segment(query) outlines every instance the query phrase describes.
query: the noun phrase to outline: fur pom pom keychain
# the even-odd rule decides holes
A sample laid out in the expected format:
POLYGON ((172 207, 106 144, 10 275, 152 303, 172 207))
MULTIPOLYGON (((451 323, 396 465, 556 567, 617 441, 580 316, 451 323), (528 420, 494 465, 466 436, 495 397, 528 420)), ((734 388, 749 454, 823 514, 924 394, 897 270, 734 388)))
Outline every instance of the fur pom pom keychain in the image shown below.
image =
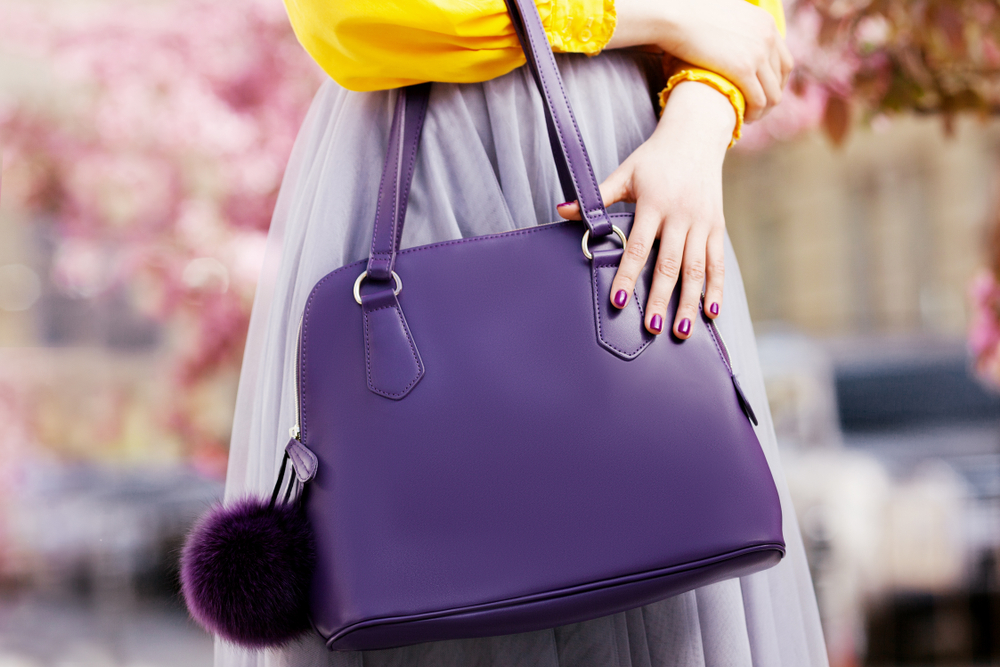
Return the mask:
POLYGON ((316 558, 313 537, 302 503, 304 481, 292 469, 283 499, 278 503, 279 492, 290 456, 291 442, 286 451, 270 501, 252 497, 242 499, 228 506, 216 505, 202 516, 188 535, 181 556, 180 571, 183 596, 192 617, 207 630, 237 645, 253 649, 282 646, 309 630, 308 595, 316 558), (300 487, 297 497, 290 500, 294 485, 300 487))

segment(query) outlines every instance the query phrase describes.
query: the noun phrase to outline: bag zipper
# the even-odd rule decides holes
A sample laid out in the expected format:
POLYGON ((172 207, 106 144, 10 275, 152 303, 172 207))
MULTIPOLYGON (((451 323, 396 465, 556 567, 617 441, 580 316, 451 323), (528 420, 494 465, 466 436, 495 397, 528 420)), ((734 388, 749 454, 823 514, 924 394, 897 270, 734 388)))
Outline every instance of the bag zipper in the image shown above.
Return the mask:
MULTIPOLYGON (((713 319, 703 315, 704 319, 707 321, 709 330, 716 342, 718 349, 731 378, 741 409, 754 426, 758 426, 758 420, 754 411, 743 391, 736 377, 731 361, 731 357, 727 346, 722 336, 713 319)), ((704 293, 702 296, 702 310, 704 314, 704 293)))
POLYGON ((301 331, 304 314, 299 320, 296 332, 296 352, 294 362, 294 381, 295 385, 293 393, 295 423, 289 430, 290 437, 301 442, 301 421, 300 386, 299 367, 300 359, 301 331))

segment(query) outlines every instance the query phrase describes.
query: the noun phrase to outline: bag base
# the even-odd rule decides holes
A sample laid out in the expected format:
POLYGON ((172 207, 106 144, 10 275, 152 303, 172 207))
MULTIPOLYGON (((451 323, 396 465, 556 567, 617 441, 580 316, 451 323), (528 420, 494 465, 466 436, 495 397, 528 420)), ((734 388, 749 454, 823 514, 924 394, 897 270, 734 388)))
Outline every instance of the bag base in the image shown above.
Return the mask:
POLYGON ((784 544, 762 544, 705 560, 494 603, 413 615, 366 620, 345 628, 327 640, 327 648, 338 651, 382 649, 433 641, 479 637, 484 626, 495 627, 495 636, 533 631, 548 628, 547 621, 554 617, 566 619, 567 623, 579 622, 643 606, 701 586, 759 571, 777 564, 784 554, 784 544))

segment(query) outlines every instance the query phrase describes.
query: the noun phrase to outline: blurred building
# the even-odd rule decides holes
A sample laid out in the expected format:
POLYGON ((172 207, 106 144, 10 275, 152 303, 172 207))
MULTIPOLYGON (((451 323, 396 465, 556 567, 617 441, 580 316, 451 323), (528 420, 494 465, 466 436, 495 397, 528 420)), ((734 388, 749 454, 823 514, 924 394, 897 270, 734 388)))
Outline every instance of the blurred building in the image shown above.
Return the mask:
POLYGON ((832 664, 984 664, 1000 656, 1000 397, 974 380, 965 344, 968 282, 987 262, 988 225, 996 218, 1000 124, 964 118, 948 137, 939 119, 904 117, 855 128, 844 146, 835 150, 819 133, 754 153, 732 152, 726 163, 725 184, 727 225, 738 256, 757 330, 771 407, 816 586, 832 664))
POLYGON ((732 151, 726 162, 725 191, 727 225, 740 262, 754 321, 778 320, 813 335, 828 336, 866 334, 931 334, 961 339, 966 327, 965 301, 968 280, 984 262, 985 227, 995 207, 1000 158, 1000 123, 965 118, 955 124, 954 136, 946 136, 940 119, 905 117, 890 120, 881 117, 874 128, 856 128, 841 149, 834 149, 819 132, 754 154, 732 151))

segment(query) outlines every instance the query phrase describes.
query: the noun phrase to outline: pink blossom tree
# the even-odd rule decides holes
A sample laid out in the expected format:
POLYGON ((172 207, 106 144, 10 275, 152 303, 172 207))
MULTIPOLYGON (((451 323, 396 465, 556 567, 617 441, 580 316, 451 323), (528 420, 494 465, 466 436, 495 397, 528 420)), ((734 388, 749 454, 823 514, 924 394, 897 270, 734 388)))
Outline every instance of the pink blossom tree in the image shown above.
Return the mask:
MULTIPOLYGON (((853 121, 905 113, 939 116, 945 132, 951 134, 956 115, 965 114, 986 118, 1000 113, 1000 7, 991 0, 797 0, 789 11, 789 45, 797 61, 786 100, 768 117, 749 128, 743 147, 755 148, 819 125, 837 146, 845 140, 853 121)), ((981 378, 1000 388, 1000 247, 995 244, 986 269, 969 284, 972 312, 968 343, 981 378)), ((995 213, 990 225, 994 238, 1000 238, 1000 213, 995 213)))
POLYGON ((266 234, 287 156, 322 75, 294 39, 281 3, 259 0, 237 3, 179 0, 165 4, 114 4, 78 15, 45 5, 6 3, 0 10, 0 45, 6 51, 41 62, 52 74, 49 99, 66 100, 43 108, 22 98, 0 106, 0 135, 8 171, 20 175, 4 194, 32 216, 51 219, 57 231, 52 279, 66 291, 89 296, 114 288, 125 288, 135 308, 170 325, 168 349, 176 398, 163 419, 185 442, 191 459, 216 475, 224 471, 225 439, 201 426, 196 416, 198 385, 238 368, 266 234))

